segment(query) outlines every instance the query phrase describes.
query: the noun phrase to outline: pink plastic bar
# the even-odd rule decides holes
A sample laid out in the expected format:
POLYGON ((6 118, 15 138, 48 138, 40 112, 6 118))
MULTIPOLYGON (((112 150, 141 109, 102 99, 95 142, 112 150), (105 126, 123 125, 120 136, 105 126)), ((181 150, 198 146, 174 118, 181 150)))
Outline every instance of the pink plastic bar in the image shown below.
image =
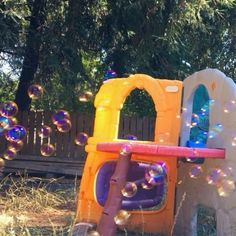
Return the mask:
POLYGON ((181 157, 189 157, 196 158, 200 157, 204 158, 223 159, 225 159, 225 150, 223 149, 200 148, 183 147, 179 146, 165 146, 154 144, 147 144, 123 142, 102 142, 97 144, 97 151, 110 152, 120 152, 122 148, 123 147, 128 144, 129 144, 131 148, 131 152, 135 154, 152 155, 166 156, 181 157))

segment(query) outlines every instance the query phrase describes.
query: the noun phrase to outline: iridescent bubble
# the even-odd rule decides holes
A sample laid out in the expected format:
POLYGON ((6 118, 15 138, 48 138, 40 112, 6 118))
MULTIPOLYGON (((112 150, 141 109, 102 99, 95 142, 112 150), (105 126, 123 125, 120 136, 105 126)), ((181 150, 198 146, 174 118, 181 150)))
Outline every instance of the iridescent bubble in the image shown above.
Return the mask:
POLYGON ((93 93, 90 91, 86 91, 82 93, 79 97, 79 101, 82 102, 87 102, 91 100, 93 96, 93 93))
POLYGON ((221 124, 216 124, 209 130, 208 134, 208 138, 214 138, 220 134, 223 130, 223 125, 221 124))
POLYGON ((123 210, 119 210, 115 217, 114 218, 115 223, 118 225, 125 225, 128 221, 131 215, 128 211, 123 210))
POLYGON ((14 117, 8 117, 9 122, 10 126, 11 127, 17 124, 18 122, 16 118, 14 117))
POLYGON ((124 187, 121 191, 123 196, 129 198, 133 197, 137 192, 137 185, 133 182, 127 182, 124 187))
POLYGON ((76 135, 75 141, 76 145, 82 145, 80 146, 86 145, 88 139, 88 135, 86 133, 82 132, 80 132, 80 133, 76 135))
POLYGON ((21 140, 15 140, 17 141, 12 141, 8 144, 8 148, 9 150, 13 150, 17 152, 21 150, 23 146, 23 141, 21 140))
POLYGON ((160 143, 168 142, 170 137, 170 133, 168 132, 164 133, 162 133, 158 134, 158 139, 160 143))
POLYGON ((236 146, 236 137, 233 137, 231 144, 232 146, 236 146))
POLYGON ((40 149, 42 155, 48 157, 46 156, 50 156, 54 153, 55 149, 53 145, 51 144, 43 144, 40 149))
POLYGON ((10 126, 10 122, 8 118, 4 116, 0 116, 0 135, 3 135, 5 132, 10 126))
POLYGON ((63 110, 60 110, 56 112, 52 117, 52 121, 54 125, 60 125, 60 122, 63 122, 64 120, 68 120, 70 119, 70 115, 67 111, 63 110))
POLYGON ((149 184, 153 185, 154 186, 163 184, 165 182, 166 172, 166 168, 165 163, 157 163, 150 165, 145 171, 145 178, 149 184))
POLYGON ((199 165, 195 165, 191 167, 189 171, 189 176, 192 178, 199 178, 203 171, 201 166, 199 165))
POLYGON ((206 141, 208 136, 208 132, 201 130, 200 131, 199 129, 198 134, 196 138, 196 143, 205 143, 205 141, 206 141))
POLYGON ((103 78, 103 81, 105 81, 112 78, 116 78, 117 77, 117 73, 113 70, 110 70, 106 71, 106 72, 103 78))
POLYGON ((135 135, 127 134, 129 135, 125 135, 124 139, 131 140, 137 140, 137 137, 135 135))
POLYGON ((123 144, 120 150, 120 154, 123 155, 127 155, 131 153, 132 151, 132 145, 130 143, 127 143, 123 144))
POLYGON ((223 109, 224 113, 229 113, 235 110, 236 108, 236 102, 233 100, 230 101, 225 103, 223 109))
POLYGON ((229 179, 223 179, 218 183, 217 188, 217 189, 219 196, 223 197, 227 197, 231 195, 235 190, 235 182, 233 180, 229 179))
POLYGON ((2 116, 11 117, 16 115, 18 111, 18 107, 16 103, 12 101, 7 101, 9 102, 3 102, 5 103, 1 104, 0 109, 0 113, 2 116))
POLYGON ((67 120, 64 120, 62 124, 60 121, 60 125, 57 125, 57 129, 59 132, 63 132, 63 133, 67 132, 71 129, 72 123, 71 125, 71 121, 66 119, 67 120))
POLYGON ((4 159, 0 158, 0 169, 2 169, 4 167, 5 163, 4 159))
POLYGON ((198 115, 194 113, 192 115, 191 122, 191 126, 194 127, 195 127, 199 124, 200 120, 199 115, 198 115))
POLYGON ((207 183, 211 185, 215 185, 221 180, 224 178, 224 174, 222 170, 219 168, 214 168, 210 170, 209 170, 208 174, 206 178, 207 183))
POLYGON ((12 141, 23 140, 26 135, 26 130, 23 126, 19 125, 15 125, 15 126, 10 127, 5 134, 5 138, 9 141, 12 141))
POLYGON ((92 230, 88 231, 88 232, 87 236, 100 236, 99 232, 95 230, 92 230))
POLYGON ((52 131, 51 127, 46 125, 42 125, 40 129, 38 131, 38 136, 42 138, 46 138, 49 137, 52 131))
POLYGON ((148 182, 146 179, 141 183, 141 187, 146 190, 149 190, 153 188, 155 186, 149 183, 148 182))
POLYGON ((44 91, 43 87, 38 84, 33 84, 29 86, 28 91, 28 96, 32 99, 37 99, 39 98, 43 95, 44 91))
POLYGON ((7 149, 3 154, 3 158, 7 160, 12 160, 16 155, 16 151, 12 149, 7 149))

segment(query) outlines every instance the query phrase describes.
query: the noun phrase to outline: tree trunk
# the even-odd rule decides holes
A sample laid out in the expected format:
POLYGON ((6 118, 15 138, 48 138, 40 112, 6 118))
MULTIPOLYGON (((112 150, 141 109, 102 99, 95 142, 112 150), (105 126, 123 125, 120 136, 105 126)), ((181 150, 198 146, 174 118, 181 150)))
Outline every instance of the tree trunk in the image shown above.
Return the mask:
POLYGON ((45 19, 44 11, 45 7, 46 0, 35 0, 32 5, 32 7, 29 27, 26 41, 25 54, 23 62, 23 66, 19 80, 18 87, 16 92, 15 101, 17 104, 20 111, 25 111, 30 109, 31 100, 27 92, 29 86, 32 82, 34 80, 34 76, 37 70, 39 62, 39 53, 41 42, 41 32, 45 19))

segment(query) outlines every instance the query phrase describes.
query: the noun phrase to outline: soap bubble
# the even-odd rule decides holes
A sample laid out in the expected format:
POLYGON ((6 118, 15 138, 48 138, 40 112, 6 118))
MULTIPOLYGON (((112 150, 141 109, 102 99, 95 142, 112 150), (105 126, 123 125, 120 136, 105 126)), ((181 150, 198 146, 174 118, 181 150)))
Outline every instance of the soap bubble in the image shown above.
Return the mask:
POLYGON ((121 191, 123 196, 129 198, 133 197, 136 193, 137 191, 137 185, 133 182, 127 182, 124 187, 121 191))
POLYGON ((145 179, 141 184, 141 187, 146 190, 149 190, 153 188, 155 186, 151 184, 145 179))
POLYGON ((0 113, 2 116, 11 117, 16 115, 18 111, 18 107, 16 103, 12 101, 7 101, 9 102, 3 102, 5 103, 1 104, 0 109, 0 113))
POLYGON ((49 137, 52 131, 51 127, 46 125, 42 125, 38 131, 38 136, 42 138, 45 138, 49 137))
POLYGON ((137 137, 135 135, 127 134, 129 135, 125 135, 124 139, 131 140, 137 140, 137 137))
POLYGON ((95 230, 92 230, 88 231, 88 232, 87 236, 100 236, 99 232, 95 230))
POLYGON ((219 168, 214 168, 210 170, 209 170, 208 174, 206 178, 207 183, 211 185, 215 185, 221 180, 224 178, 224 174, 222 170, 219 168))
POLYGON ((189 176, 192 178, 197 178, 201 176, 199 175, 201 175, 203 171, 201 166, 199 165, 195 165, 191 167, 189 171, 189 176))
POLYGON ((90 91, 86 91, 82 93, 79 97, 79 101, 82 102, 87 102, 91 100, 93 96, 93 93, 90 91))
POLYGON ((16 118, 14 117, 8 117, 9 122, 10 126, 10 127, 16 125, 18 122, 16 118))
POLYGON ((120 150, 120 154, 123 155, 127 155, 131 153, 132 151, 132 145, 130 143, 127 143, 123 144, 120 150))
POLYGON ((14 141, 21 140, 25 137, 27 132, 26 133, 26 129, 22 126, 20 125, 17 125, 10 127, 7 131, 5 135, 5 138, 9 141, 14 141))
POLYGON ((128 211, 123 210, 119 210, 115 217, 114 218, 115 223, 118 225, 125 225, 128 221, 131 215, 128 211))
POLYGON ((230 101, 225 103, 223 109, 224 113, 229 113, 235 110, 236 108, 236 101, 232 100, 230 101))
POLYGON ((216 124, 209 130, 208 137, 211 138, 209 139, 214 138, 218 135, 223 131, 223 125, 221 124, 216 124))
POLYGON ((17 152, 21 150, 23 147, 23 141, 21 140, 15 140, 17 141, 12 141, 8 144, 8 148, 9 150, 13 150, 17 152))
POLYGON ((162 133, 158 134, 158 141, 161 143, 168 142, 170 137, 170 133, 168 132, 164 133, 162 133))
POLYGON ((5 163, 4 159, 0 158, 0 170, 4 167, 5 163))
POLYGON ((43 144, 40 149, 42 155, 48 157, 46 156, 50 156, 54 153, 55 149, 53 145, 51 144, 43 144))
POLYGON ((57 126, 57 130, 60 132, 64 132, 62 133, 68 132, 71 128, 72 125, 70 120, 65 119, 62 123, 61 121, 59 126, 59 123, 57 126))
POLYGON ((231 144, 232 146, 236 146, 236 136, 234 137, 233 138, 231 144))
POLYGON ((16 155, 16 151, 12 149, 7 149, 3 154, 3 158, 7 160, 12 160, 16 155))
POLYGON ((86 133, 82 132, 80 132, 80 133, 76 135, 75 142, 77 145, 81 145, 82 146, 86 144, 88 139, 88 135, 86 133))
POLYGON ((166 172, 166 168, 165 163, 157 163, 150 165, 145 171, 145 178, 149 184, 153 185, 154 186, 163 184, 165 182, 166 172))
POLYGON ((194 113, 192 114, 191 125, 193 127, 195 127, 199 124, 200 120, 199 115, 194 113))
POLYGON ((110 70, 106 71, 106 72, 103 78, 103 81, 105 81, 109 79, 117 77, 117 73, 113 70, 110 70))
POLYGON ((37 99, 41 97, 43 95, 44 91, 42 87, 43 86, 41 86, 37 84, 33 84, 29 86, 28 91, 28 96, 32 99, 37 99))
POLYGON ((217 189, 219 196, 223 197, 227 197, 235 191, 235 182, 233 180, 229 179, 222 179, 219 183, 218 182, 217 189))
POLYGON ((3 135, 8 128, 10 127, 10 123, 8 118, 4 116, 0 116, 0 135, 3 135))
POLYGON ((61 125, 59 124, 65 120, 69 120, 70 119, 70 115, 67 111, 63 110, 60 110, 56 112, 52 117, 52 121, 54 125, 61 125))

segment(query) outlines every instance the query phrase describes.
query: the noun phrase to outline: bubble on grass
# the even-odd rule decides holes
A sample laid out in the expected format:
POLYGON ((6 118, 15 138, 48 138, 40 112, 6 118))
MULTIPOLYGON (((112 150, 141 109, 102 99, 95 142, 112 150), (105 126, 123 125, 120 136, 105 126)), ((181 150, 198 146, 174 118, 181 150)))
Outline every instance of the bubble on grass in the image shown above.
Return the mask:
POLYGON ((199 165, 193 165, 195 166, 191 166, 189 171, 189 175, 191 178, 195 178, 195 179, 200 177, 203 171, 202 167, 199 165))
POLYGON ((46 138, 50 136, 52 132, 52 131, 51 127, 46 125, 42 125, 38 131, 38 136, 42 138, 46 138))
POLYGON ((69 132, 70 128, 71 130, 72 125, 70 120, 66 119, 62 122, 60 122, 60 125, 57 125, 57 129, 58 131, 63 133, 68 132, 69 132))
POLYGON ((214 169, 210 169, 208 172, 206 179, 207 183, 211 185, 215 185, 224 178, 224 174, 222 170, 219 168, 212 168, 214 169))
POLYGON ((114 220, 117 226, 118 225, 123 225, 127 224, 128 221, 131 215, 128 211, 123 210, 119 210, 115 217, 114 216, 114 220))
POLYGON ((39 98, 43 95, 44 91, 43 87, 38 84, 33 84, 29 86, 28 91, 28 96, 32 99, 37 99, 39 98))
POLYGON ((79 101, 82 102, 87 102, 91 100, 93 96, 93 93, 90 91, 86 91, 82 93, 79 97, 79 101))
POLYGON ((9 141, 11 142, 12 141, 23 140, 26 135, 26 130, 23 126, 19 125, 15 125, 15 126, 10 127, 5 134, 5 138, 9 141))
POLYGON ((16 103, 12 101, 9 101, 2 103, 0 107, 0 114, 3 116, 7 117, 11 117, 16 115, 18 111, 18 107, 16 103))
POLYGON ((3 158, 7 160, 11 160, 15 158, 14 157, 16 156, 16 151, 12 149, 7 149, 3 154, 3 158))
POLYGON ((69 120, 70 119, 70 115, 68 111, 63 110, 59 110, 54 114, 52 116, 52 121, 54 125, 61 125, 59 124, 65 120, 69 120))
POLYGON ((50 156, 54 153, 55 149, 53 145, 51 144, 43 144, 40 149, 41 154, 46 157, 50 156))
POLYGON ((166 168, 165 163, 154 163, 156 164, 151 164, 145 171, 145 178, 149 184, 153 185, 154 186, 163 184, 165 182, 166 172, 166 168))
POLYGON ((124 187, 121 191, 123 196, 129 198, 133 197, 137 192, 137 185, 133 182, 126 182, 125 186, 124 187))
POLYGON ((229 179, 223 179, 218 183, 217 187, 217 191, 219 195, 219 196, 223 197, 227 197, 231 195, 235 190, 235 182, 233 180, 229 179))
POLYGON ((88 136, 86 133, 82 132, 80 132, 80 133, 76 135, 75 141, 76 145, 78 145, 82 146, 87 144, 88 136))
POLYGON ((9 142, 8 147, 9 150, 13 150, 17 152, 21 150, 23 147, 23 141, 21 140, 15 140, 17 141, 13 141, 9 142))
POLYGON ((120 153, 122 155, 127 155, 131 153, 132 151, 132 145, 129 143, 125 143, 121 146, 120 153))

